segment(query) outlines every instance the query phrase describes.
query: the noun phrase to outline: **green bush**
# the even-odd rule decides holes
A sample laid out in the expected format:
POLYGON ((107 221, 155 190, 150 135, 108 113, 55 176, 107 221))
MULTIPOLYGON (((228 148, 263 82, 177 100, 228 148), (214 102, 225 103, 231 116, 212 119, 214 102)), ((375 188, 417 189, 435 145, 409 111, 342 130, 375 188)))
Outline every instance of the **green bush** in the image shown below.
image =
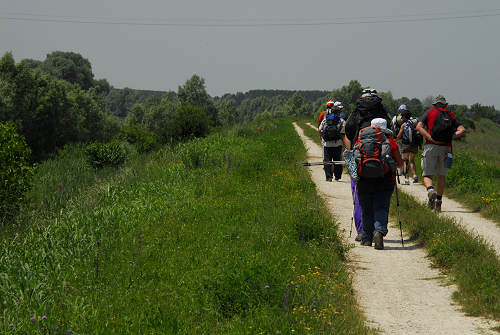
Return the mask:
POLYGON ((106 144, 97 142, 90 144, 86 147, 85 152, 88 162, 95 168, 102 168, 108 166, 116 167, 120 165, 125 161, 127 157, 127 153, 120 143, 116 141, 106 144))
POLYGON ((10 123, 0 123, 0 178, 1 182, 0 193, 0 222, 3 223, 15 216, 19 208, 19 206, 24 194, 30 187, 33 170, 29 163, 31 152, 23 136, 19 135, 15 125, 10 123))
POLYGON ((149 152, 155 148, 158 144, 156 136, 151 131, 144 127, 136 125, 131 126, 124 126, 121 130, 117 137, 118 139, 126 141, 131 144, 133 144, 138 153, 142 153, 149 152))
POLYGON ((209 132, 209 124, 210 120, 206 114, 201 108, 190 106, 183 106, 178 109, 177 115, 176 113, 174 120, 175 128, 174 134, 175 140, 182 141, 190 139, 197 137, 205 137, 209 132))

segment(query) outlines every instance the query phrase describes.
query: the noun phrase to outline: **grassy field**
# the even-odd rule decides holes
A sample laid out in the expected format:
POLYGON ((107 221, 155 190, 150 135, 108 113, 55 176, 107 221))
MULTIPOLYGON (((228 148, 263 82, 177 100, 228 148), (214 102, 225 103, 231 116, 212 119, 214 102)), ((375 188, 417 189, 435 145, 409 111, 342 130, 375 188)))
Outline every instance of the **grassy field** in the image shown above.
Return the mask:
POLYGON ((494 220, 500 224, 500 127, 489 120, 483 119, 476 122, 476 130, 469 129, 468 133, 463 141, 454 141, 454 155, 453 166, 450 170, 447 179, 448 195, 462 202, 471 208, 478 211, 483 215, 494 220))
POLYGON ((239 127, 226 134, 217 134, 142 156, 133 157, 121 168, 95 171, 86 166, 80 148, 69 149, 60 157, 41 165, 29 201, 17 224, 3 228, 0 243, 0 304, 0 333, 5 334, 297 334, 309 333, 371 334, 376 332, 367 328, 353 296, 350 276, 344 264, 345 250, 337 234, 336 227, 306 170, 294 167, 293 161, 305 159, 305 150, 289 121, 239 127))
MULTIPOLYGON (((478 315, 500 320, 500 261, 493 250, 480 238, 464 230, 453 220, 445 217, 441 217, 435 214, 406 194, 399 192, 400 199, 401 217, 404 230, 409 233, 412 239, 416 239, 424 245, 434 265, 442 270, 447 276, 448 280, 456 284, 458 289, 453 298, 461 304, 466 312, 472 315, 478 315)), ((311 120, 299 120, 299 125, 304 129, 304 133, 320 145, 320 140, 317 131, 305 124, 311 120)), ((462 156, 458 155, 458 159, 454 159, 454 167, 450 171, 457 170, 459 174, 467 174, 462 156)), ((393 196, 391 207, 392 222, 397 222, 397 214, 396 197, 393 196)), ((474 143, 474 133, 469 135, 467 141, 459 143, 466 149, 469 142, 474 143)), ((477 197, 478 193, 471 192, 470 197, 477 197)), ((488 150, 483 149, 484 154, 488 154, 488 150)), ((485 181, 477 185, 484 185, 485 181)), ((477 134, 480 138, 484 136, 477 134)))

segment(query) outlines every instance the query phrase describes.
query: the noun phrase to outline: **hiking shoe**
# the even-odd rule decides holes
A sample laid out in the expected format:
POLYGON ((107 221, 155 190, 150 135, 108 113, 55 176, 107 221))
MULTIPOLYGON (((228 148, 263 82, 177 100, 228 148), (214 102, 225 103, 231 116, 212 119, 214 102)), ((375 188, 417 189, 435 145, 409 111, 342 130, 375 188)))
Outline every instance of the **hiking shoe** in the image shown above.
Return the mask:
POLYGON ((363 246, 370 246, 370 247, 372 246, 372 242, 367 240, 363 241, 361 241, 360 245, 363 246))
POLYGON ((434 193, 434 190, 430 190, 432 191, 428 191, 428 196, 429 200, 428 201, 428 205, 429 209, 433 210, 435 208, 435 204, 437 195, 435 191, 434 193))
POLYGON ((332 182, 332 178, 326 178, 327 183, 328 182, 332 182))
POLYGON ((403 183, 402 181, 402 185, 410 185, 410 182, 407 178, 403 183))
POLYGON ((435 203, 435 207, 434 210, 439 213, 441 212, 441 210, 442 200, 436 199, 435 203))
POLYGON ((415 176, 413 178, 413 183, 418 183, 418 178, 419 177, 415 176))
POLYGON ((339 181, 341 178, 342 177, 337 177, 339 178, 335 177, 335 181, 339 181))
POLYGON ((359 233, 358 233, 355 239, 355 241, 359 242, 362 241, 362 235, 359 233))
POLYGON ((383 237, 382 233, 378 232, 375 232, 373 241, 374 243, 374 248, 378 250, 383 250, 384 248, 383 237))

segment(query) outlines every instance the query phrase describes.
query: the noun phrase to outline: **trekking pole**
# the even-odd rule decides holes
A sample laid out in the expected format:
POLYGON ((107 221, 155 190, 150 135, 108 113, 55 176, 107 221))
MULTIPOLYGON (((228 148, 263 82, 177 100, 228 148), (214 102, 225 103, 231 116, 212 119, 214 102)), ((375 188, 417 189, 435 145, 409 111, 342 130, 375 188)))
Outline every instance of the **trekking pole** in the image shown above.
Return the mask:
POLYGON ((343 161, 332 161, 330 162, 306 162, 300 163, 304 166, 308 166, 325 165, 345 165, 345 162, 343 161))
MULTIPOLYGON (((397 207, 398 219, 400 228, 401 238, 402 247, 404 247, 402 231, 402 227, 400 209, 399 196, 398 192, 398 188, 397 184, 395 184, 396 194, 397 203, 397 207)), ((397 170, 396 171, 397 175, 397 176, 399 180, 399 174, 397 170)))
POLYGON ((354 220, 355 210, 355 205, 357 194, 357 180, 355 183, 355 186, 353 198, 353 208, 351 220, 350 232, 349 237, 353 236, 352 235, 353 224, 354 220))

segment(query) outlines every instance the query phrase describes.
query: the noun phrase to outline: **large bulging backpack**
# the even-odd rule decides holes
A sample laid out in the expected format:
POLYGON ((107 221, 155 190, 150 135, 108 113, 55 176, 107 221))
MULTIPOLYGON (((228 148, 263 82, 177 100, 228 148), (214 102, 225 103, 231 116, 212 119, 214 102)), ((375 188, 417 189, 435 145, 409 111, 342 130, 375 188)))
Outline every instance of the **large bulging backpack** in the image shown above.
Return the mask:
POLYGON ((382 99, 377 96, 371 96, 358 99, 356 103, 356 110, 359 114, 359 124, 362 128, 365 126, 369 126, 371 121, 375 118, 383 118, 387 120, 388 125, 392 122, 382 104, 382 99))
POLYGON ((416 146, 420 146, 423 142, 423 138, 421 134, 416 130, 416 126, 418 122, 418 120, 414 118, 412 118, 406 122, 405 123, 403 132, 402 137, 401 139, 403 144, 416 146))
POLYGON ((456 130, 454 126, 454 121, 450 114, 447 110, 442 110, 438 109, 439 112, 435 119, 433 126, 430 132, 432 139, 437 141, 442 142, 448 143, 452 141, 453 136, 456 130))
POLYGON ((340 116, 339 116, 332 112, 328 113, 326 113, 325 118, 325 125, 324 125, 321 133, 322 137, 325 141, 331 141, 338 140, 342 138, 341 134, 340 123, 340 116))
POLYGON ((390 143, 379 127, 368 126, 360 130, 358 140, 354 146, 353 151, 355 161, 357 165, 357 175, 362 179, 381 178, 395 171, 395 160, 390 156, 391 152, 391 148, 390 143))

